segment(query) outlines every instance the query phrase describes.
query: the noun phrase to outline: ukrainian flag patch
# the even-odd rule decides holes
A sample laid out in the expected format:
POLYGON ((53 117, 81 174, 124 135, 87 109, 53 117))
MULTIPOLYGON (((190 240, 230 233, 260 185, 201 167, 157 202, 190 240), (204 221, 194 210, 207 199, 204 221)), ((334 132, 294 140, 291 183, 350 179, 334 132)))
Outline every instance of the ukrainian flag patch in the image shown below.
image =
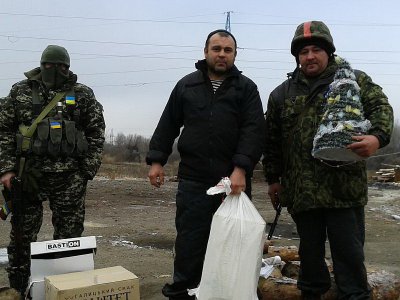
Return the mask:
POLYGON ((52 129, 56 129, 61 128, 61 124, 60 122, 56 122, 52 121, 54 122, 50 122, 50 126, 52 129))
POLYGON ((69 105, 75 105, 75 96, 66 96, 65 101, 66 104, 69 105))

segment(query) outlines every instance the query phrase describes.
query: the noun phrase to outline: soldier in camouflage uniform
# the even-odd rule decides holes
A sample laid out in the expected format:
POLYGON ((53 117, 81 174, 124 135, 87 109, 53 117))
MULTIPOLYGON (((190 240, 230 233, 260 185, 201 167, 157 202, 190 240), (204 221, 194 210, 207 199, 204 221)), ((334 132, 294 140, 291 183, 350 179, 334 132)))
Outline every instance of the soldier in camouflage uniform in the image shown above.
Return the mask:
POLYGON ((22 237, 18 237, 23 249, 16 249, 16 239, 14 225, 10 235, 10 243, 8 247, 9 265, 7 269, 11 286, 23 294, 27 288, 30 271, 30 243, 36 241, 42 223, 43 211, 42 201, 49 201, 54 229, 54 239, 80 237, 83 231, 85 208, 84 203, 87 181, 93 179, 100 165, 103 146, 105 125, 103 115, 103 109, 90 88, 77 82, 77 76, 69 70, 70 60, 67 50, 61 46, 50 45, 43 52, 39 67, 25 73, 26 79, 14 84, 7 98, 3 101, 0 113, 0 165, 1 183, 7 188, 11 188, 11 179, 16 175, 21 176, 23 189, 23 212, 22 237), (58 92, 63 96, 39 124, 27 147, 21 147, 21 128, 28 128, 58 92), (23 257, 15 257, 17 252, 23 257), (21 157, 27 161, 22 163, 21 157))
MULTIPOLYGON (((365 271, 363 246, 365 232, 364 215, 364 207, 367 202, 367 181, 365 160, 359 161, 351 164, 326 162, 314 158, 311 153, 314 138, 323 115, 327 91, 338 67, 334 57, 335 48, 332 37, 327 26, 321 21, 304 22, 298 26, 291 44, 291 52, 295 57, 298 66, 288 78, 270 94, 266 115, 266 147, 263 164, 272 204, 276 207, 280 203, 287 208, 295 221, 300 239, 299 250, 301 265, 298 287, 302 292, 303 299, 321 299, 321 295, 330 288, 330 276, 324 260, 326 237, 330 242, 335 279, 339 293, 339 299, 370 299, 370 292, 365 271)), ((365 116, 373 125, 366 134, 352 137, 354 141, 347 147, 359 155, 366 158, 374 154, 377 149, 389 144, 393 126, 393 112, 387 98, 380 87, 364 72, 355 70, 356 79, 360 89, 361 101, 365 116)))

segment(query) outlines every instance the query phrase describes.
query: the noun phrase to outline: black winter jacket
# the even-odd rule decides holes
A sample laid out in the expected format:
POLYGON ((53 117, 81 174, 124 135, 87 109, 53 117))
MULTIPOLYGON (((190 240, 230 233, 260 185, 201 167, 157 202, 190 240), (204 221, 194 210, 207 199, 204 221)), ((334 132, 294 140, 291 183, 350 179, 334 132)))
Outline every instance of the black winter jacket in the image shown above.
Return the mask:
POLYGON ((155 162, 165 165, 172 150, 173 142, 183 128, 178 143, 178 148, 181 158, 178 174, 180 178, 212 184, 216 184, 222 177, 229 177, 235 165, 246 170, 246 178, 250 178, 255 165, 259 160, 263 150, 264 115, 262 105, 256 84, 246 77, 234 66, 215 94, 207 74, 206 60, 202 60, 195 64, 198 70, 186 76, 179 81, 172 92, 150 143, 149 150, 146 160, 147 164, 155 162))

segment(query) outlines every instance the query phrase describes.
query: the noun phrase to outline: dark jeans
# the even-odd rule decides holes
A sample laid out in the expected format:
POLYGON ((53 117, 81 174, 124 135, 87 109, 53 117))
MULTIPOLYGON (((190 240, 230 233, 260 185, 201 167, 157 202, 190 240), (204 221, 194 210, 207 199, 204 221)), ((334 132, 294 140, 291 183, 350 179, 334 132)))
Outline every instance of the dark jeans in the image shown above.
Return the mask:
POLYGON ((178 186, 178 190, 176 196, 176 217, 175 221, 177 233, 175 244, 175 251, 173 285, 167 284, 163 289, 163 295, 172 299, 194 299, 194 297, 188 297, 186 289, 197 287, 200 282, 205 254, 213 215, 222 202, 223 194, 212 196, 207 195, 206 192, 210 185, 202 183, 185 180, 181 180, 178 186))
POLYGON ((370 299, 371 290, 368 284, 366 270, 364 264, 364 253, 363 249, 365 237, 364 207, 355 207, 357 208, 333 209, 316 209, 297 214, 292 216, 297 226, 297 230, 300 237, 300 243, 299 252, 301 263, 298 285, 299 289, 305 292, 310 292, 316 294, 322 294, 329 290, 331 283, 330 275, 325 262, 325 244, 327 236, 329 240, 332 258, 335 281, 338 288, 338 299, 349 299, 353 300, 370 299))

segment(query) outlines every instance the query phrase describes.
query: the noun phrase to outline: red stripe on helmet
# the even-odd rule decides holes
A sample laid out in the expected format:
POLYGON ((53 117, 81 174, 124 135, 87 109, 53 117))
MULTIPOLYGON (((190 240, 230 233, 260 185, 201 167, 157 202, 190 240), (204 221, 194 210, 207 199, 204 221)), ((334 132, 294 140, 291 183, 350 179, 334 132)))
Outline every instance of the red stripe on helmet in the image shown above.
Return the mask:
POLYGON ((311 22, 305 22, 303 28, 304 26, 304 38, 311 38, 311 22))

